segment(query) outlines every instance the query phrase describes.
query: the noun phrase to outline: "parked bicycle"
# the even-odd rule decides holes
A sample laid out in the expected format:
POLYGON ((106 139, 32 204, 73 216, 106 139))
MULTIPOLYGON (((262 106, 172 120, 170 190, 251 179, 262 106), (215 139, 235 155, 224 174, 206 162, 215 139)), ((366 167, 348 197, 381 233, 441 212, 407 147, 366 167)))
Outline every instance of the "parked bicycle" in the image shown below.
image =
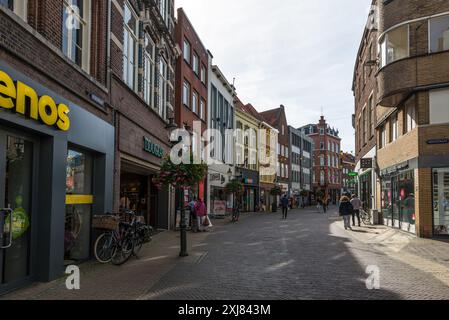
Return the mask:
POLYGON ((136 215, 132 212, 126 212, 122 220, 119 215, 113 215, 95 216, 93 222, 93 227, 105 230, 95 241, 94 250, 94 254, 97 260, 101 263, 107 263, 111 262, 116 265, 121 265, 128 261, 132 255, 137 256, 141 249, 143 244, 151 241, 152 233, 152 228, 136 220, 136 215))
POLYGON ((372 217, 371 213, 368 210, 368 212, 362 209, 360 209, 360 217, 362 221, 365 225, 371 225, 372 217))

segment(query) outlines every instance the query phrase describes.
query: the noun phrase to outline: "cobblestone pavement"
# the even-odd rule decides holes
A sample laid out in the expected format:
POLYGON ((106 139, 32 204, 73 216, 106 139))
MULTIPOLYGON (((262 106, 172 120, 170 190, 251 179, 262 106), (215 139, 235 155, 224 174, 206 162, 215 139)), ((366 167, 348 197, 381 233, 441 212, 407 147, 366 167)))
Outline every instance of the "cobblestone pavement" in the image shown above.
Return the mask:
POLYGON ((232 299, 449 299, 449 244, 430 240, 418 239, 412 236, 383 227, 373 227, 357 228, 351 232, 345 231, 340 220, 336 215, 335 208, 328 214, 320 214, 311 210, 290 210, 288 221, 281 220, 281 214, 254 214, 244 217, 238 224, 231 224, 226 221, 217 221, 212 233, 189 235, 190 245, 190 256, 184 259, 177 258, 179 237, 171 231, 161 235, 146 249, 144 257, 138 260, 133 260, 121 267, 103 266, 93 263, 83 266, 82 287, 80 291, 66 291, 63 279, 49 284, 39 284, 3 297, 7 299, 183 299, 191 300, 212 299, 226 300, 232 299), (367 266, 377 266, 380 272, 380 290, 370 290, 366 288, 367 266))

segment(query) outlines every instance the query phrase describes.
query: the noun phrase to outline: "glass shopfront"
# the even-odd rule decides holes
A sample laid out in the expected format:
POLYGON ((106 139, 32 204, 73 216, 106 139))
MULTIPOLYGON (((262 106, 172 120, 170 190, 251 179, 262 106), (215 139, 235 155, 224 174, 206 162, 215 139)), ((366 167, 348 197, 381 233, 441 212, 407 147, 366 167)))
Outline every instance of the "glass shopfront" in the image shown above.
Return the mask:
POLYGON ((384 223, 389 226, 413 233, 416 233, 415 197, 414 192, 414 171, 410 170, 389 176, 384 176, 382 179, 382 211, 384 219, 384 223))
POLYGON ((359 182, 360 184, 360 194, 359 196, 361 200, 363 205, 363 209, 366 211, 370 210, 372 207, 372 175, 370 170, 369 172, 362 175, 361 174, 359 182))
POLYGON ((90 246, 92 206, 93 202, 92 187, 92 179, 93 161, 92 156, 85 152, 79 150, 69 149, 67 159, 66 190, 65 238, 64 241, 66 264, 75 261, 86 260, 90 258, 90 246))
POLYGON ((449 236, 449 168, 440 168, 433 170, 433 210, 434 232, 435 236, 449 236))
POLYGON ((32 142, 17 136, 11 135, 0 130, 0 229, 0 287, 22 280, 31 275, 31 269, 30 265, 31 255, 31 230, 32 226, 31 217, 32 212, 33 154, 34 145, 32 142))

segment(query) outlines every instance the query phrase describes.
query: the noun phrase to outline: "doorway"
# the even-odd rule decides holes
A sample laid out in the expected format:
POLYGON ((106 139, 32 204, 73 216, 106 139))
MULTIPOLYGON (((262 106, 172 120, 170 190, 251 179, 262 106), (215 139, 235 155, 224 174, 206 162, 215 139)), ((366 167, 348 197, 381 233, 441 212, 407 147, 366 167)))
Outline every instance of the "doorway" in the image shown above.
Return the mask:
POLYGON ((32 277, 32 269, 31 264, 33 236, 32 232, 33 226, 32 220, 33 208, 33 186, 36 170, 34 170, 36 152, 35 151, 36 143, 30 139, 4 131, 0 130, 0 292, 13 288, 32 277))

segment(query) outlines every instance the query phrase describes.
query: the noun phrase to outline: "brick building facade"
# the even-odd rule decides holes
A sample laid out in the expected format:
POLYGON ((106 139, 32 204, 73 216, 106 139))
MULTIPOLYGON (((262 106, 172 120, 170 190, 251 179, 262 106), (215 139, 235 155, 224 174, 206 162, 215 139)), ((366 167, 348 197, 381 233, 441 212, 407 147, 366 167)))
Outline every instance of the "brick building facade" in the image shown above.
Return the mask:
POLYGON ((378 177, 376 167, 377 152, 376 147, 377 144, 375 128, 376 121, 377 83, 376 77, 378 69, 376 61, 378 56, 378 35, 377 12, 378 0, 373 0, 371 4, 372 6, 364 31, 357 55, 354 73, 352 88, 354 94, 355 108, 355 112, 353 116, 353 126, 355 130, 355 171, 358 175, 357 192, 363 203, 364 210, 374 212, 379 211, 377 206, 378 200, 377 185, 378 177), (361 165, 372 162, 372 166, 361 165), (367 162, 362 163, 362 159, 371 160, 367 162))
MULTIPOLYGON (((178 46, 182 49, 182 53, 178 58, 176 64, 176 74, 175 121, 179 128, 185 129, 191 133, 192 139, 192 150, 195 156, 199 158, 204 147, 201 137, 207 129, 208 113, 208 100, 209 54, 183 9, 179 8, 177 12, 177 22, 175 28, 175 40, 178 46)), ((196 196, 202 199, 206 199, 206 179, 195 186, 194 191, 196 196)))
POLYGON ((91 214, 113 211, 114 145, 114 115, 109 103, 109 84, 107 75, 108 9, 105 1, 84 1, 84 6, 77 11, 61 0, 0 1, 0 209, 0 224, 1 235, 0 254, 0 294, 35 281, 49 281, 63 275, 64 265, 89 259, 92 240, 96 234, 91 233, 91 214), (23 223, 8 226, 11 221, 19 221, 23 223), (68 17, 73 18, 70 23, 66 23, 68 17))
POLYGON ((377 163, 379 168, 380 178, 378 206, 382 209, 385 224, 414 233, 422 237, 449 235, 449 181, 449 114, 448 110, 449 92, 449 67, 447 63, 449 56, 449 2, 440 0, 428 1, 413 1, 395 0, 390 2, 379 1, 379 57, 377 113, 377 163))
POLYGON ((318 124, 311 124, 300 128, 314 141, 312 178, 313 184, 313 190, 315 194, 318 190, 324 193, 332 204, 337 204, 341 195, 341 187, 342 177, 340 165, 340 145, 341 141, 338 130, 330 127, 322 115, 318 124))

